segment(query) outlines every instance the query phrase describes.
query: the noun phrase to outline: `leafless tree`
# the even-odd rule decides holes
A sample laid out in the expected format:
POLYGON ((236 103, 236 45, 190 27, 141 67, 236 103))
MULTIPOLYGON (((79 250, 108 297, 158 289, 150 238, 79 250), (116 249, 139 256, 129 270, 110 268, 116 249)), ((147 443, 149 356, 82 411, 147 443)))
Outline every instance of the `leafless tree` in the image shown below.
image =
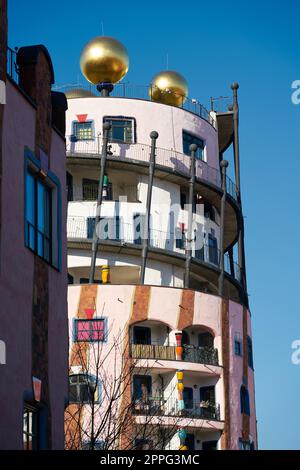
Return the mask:
POLYGON ((178 430, 181 416, 177 413, 176 400, 176 390, 170 390, 168 397, 161 389, 156 398, 148 396, 148 391, 144 390, 141 397, 137 398, 132 395, 132 383, 134 375, 143 376, 149 374, 148 361, 132 358, 130 352, 129 326, 127 325, 114 336, 111 331, 107 333, 107 342, 99 341, 88 342, 80 341, 73 343, 70 360, 70 378, 78 381, 70 385, 70 402, 65 412, 65 446, 67 450, 77 450, 84 449, 93 450, 98 449, 101 441, 101 448, 107 450, 128 450, 141 448, 146 442, 149 449, 163 449, 178 430), (166 414, 166 403, 171 403, 166 414), (101 383, 101 396, 98 395, 101 383))

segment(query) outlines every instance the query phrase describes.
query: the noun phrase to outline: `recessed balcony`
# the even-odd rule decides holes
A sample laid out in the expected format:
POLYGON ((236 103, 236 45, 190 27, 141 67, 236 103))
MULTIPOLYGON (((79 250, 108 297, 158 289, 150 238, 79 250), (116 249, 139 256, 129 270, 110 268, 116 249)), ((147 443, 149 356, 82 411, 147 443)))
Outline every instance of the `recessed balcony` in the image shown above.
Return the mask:
POLYGON ((196 419, 220 421, 220 405, 213 402, 205 401, 198 402, 194 401, 186 402, 183 410, 179 407, 177 399, 173 398, 163 399, 165 398, 149 396, 146 400, 134 400, 133 414, 137 415, 152 416, 161 416, 182 418, 189 419, 196 419))

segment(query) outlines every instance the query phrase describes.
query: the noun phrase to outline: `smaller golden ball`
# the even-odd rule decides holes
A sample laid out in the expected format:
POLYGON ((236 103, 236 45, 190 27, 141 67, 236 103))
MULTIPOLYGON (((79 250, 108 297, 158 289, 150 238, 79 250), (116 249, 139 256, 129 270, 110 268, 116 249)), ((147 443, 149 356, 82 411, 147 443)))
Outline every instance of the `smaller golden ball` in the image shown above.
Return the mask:
POLYGON ((186 99, 188 95, 188 87, 187 83, 185 79, 182 75, 177 72, 173 71, 162 71, 154 76, 151 82, 149 90, 149 95, 152 101, 166 104, 174 106, 182 106, 186 99))
POLYGON ((86 44, 81 53, 80 60, 80 67, 83 74, 88 81, 94 84, 105 83, 118 83, 126 74, 129 67, 129 60, 126 48, 117 40, 111 37, 100 36, 94 38, 86 44))

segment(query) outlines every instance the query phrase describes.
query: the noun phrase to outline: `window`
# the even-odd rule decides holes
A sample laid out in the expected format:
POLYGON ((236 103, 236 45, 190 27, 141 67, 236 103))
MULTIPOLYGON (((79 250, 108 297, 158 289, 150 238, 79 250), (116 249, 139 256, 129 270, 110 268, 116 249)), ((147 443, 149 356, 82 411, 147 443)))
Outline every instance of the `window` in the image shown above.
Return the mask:
POLYGON ((146 401, 151 396, 152 386, 152 377, 148 375, 134 375, 133 378, 133 396, 135 400, 139 400, 146 401))
POLYGON ((193 142, 194 143, 198 146, 196 153, 196 159, 200 160, 204 160, 204 141, 198 137, 195 136, 185 131, 183 131, 183 153, 187 155, 191 155, 190 146, 193 142))
POLYGON ((205 333, 200 333, 198 336, 198 346, 201 347, 213 348, 214 346, 214 339, 213 335, 209 332, 203 332, 205 333))
POLYGON ((70 274, 68 272, 68 284, 74 284, 74 277, 70 274))
POLYGON ((200 402, 204 401, 205 402, 209 402, 210 405, 215 405, 215 387, 213 386, 207 386, 205 387, 201 387, 200 390, 200 402))
POLYGON ((25 218, 24 228, 25 234, 25 246, 56 268, 60 270, 61 258, 61 195, 60 182, 52 172, 48 171, 47 175, 41 172, 41 161, 37 159, 27 148, 25 154, 25 218))
POLYGON ((219 264, 218 247, 217 240, 213 235, 209 234, 208 234, 208 239, 209 257, 209 262, 213 263, 213 264, 217 265, 219 264))
POLYGON ((133 330, 133 336, 134 344, 150 345, 151 343, 151 329, 147 327, 135 326, 133 330))
POLYGON ((111 126, 109 133, 109 142, 129 143, 128 144, 134 143, 135 139, 134 138, 134 121, 132 118, 110 117, 105 117, 103 122, 109 122, 111 126))
POLYGON ((38 418, 39 414, 37 409, 31 406, 26 404, 23 411, 23 450, 38 450, 38 418))
POLYGON ((184 387, 183 394, 184 405, 185 409, 192 409, 193 407, 193 389, 190 387, 184 387))
POLYGON ((26 227, 27 239, 29 248, 50 263, 51 231, 51 192, 49 188, 32 173, 28 170, 26 178, 26 227))
MULTIPOLYGON (((98 187, 99 185, 98 180, 89 179, 87 178, 83 178, 82 181, 82 190, 83 200, 86 201, 90 200, 95 201, 97 200, 98 196, 98 187)), ((112 183, 108 182, 108 179, 106 174, 104 177, 104 185, 102 199, 105 200, 111 200, 113 199, 112 188, 112 183)))
POLYGON ((254 450, 254 443, 249 441, 246 441, 242 439, 239 439, 239 450, 248 451, 254 450))
POLYGON ((95 403, 100 403, 101 399, 101 385, 99 380, 95 377, 85 374, 79 374, 75 375, 69 375, 69 403, 77 403, 86 404, 94 402, 95 403))
POLYGON ((236 334, 235 336, 234 343, 235 355, 240 356, 242 356, 242 342, 239 334, 236 334))
POLYGON ((215 221, 215 211, 213 207, 210 203, 206 202, 204 202, 204 215, 205 217, 210 219, 211 221, 215 221))
POLYGON ((75 140, 92 140, 93 138, 93 121, 87 121, 83 122, 73 121, 73 135, 75 138, 75 140))
POLYGON ((84 442, 82 445, 81 450, 103 450, 105 446, 105 442, 103 441, 95 441, 94 443, 90 442, 84 442))
POLYGON ((240 401, 241 413, 243 413, 249 416, 250 416, 250 411, 249 394, 247 389, 243 384, 240 389, 240 401))
POLYGON ((186 445, 188 450, 190 451, 194 451, 195 449, 195 438, 194 434, 187 434, 185 441, 185 445, 186 445))
POLYGON ((218 441, 204 441, 206 442, 202 442, 202 450, 217 450, 218 441))
POLYGON ((78 341, 89 342, 96 341, 105 342, 107 333, 106 330, 106 319, 100 318, 95 318, 91 319, 74 319, 74 341, 78 341))
MULTIPOLYGON (((145 214, 135 213, 133 216, 133 220, 134 240, 133 239, 135 245, 141 245, 144 237, 144 233, 146 221, 146 217, 145 214)), ((150 217, 150 227, 151 225, 151 215, 150 217)))
POLYGON ((252 368, 253 370, 253 356, 252 341, 250 337, 248 335, 247 337, 247 343, 248 361, 248 366, 252 368))
POLYGON ((151 440, 143 438, 136 438, 135 441, 135 450, 149 450, 153 449, 153 443, 151 440))
MULTIPOLYGON (((97 234, 100 240, 105 240, 120 241, 120 220, 119 215, 115 217, 101 217, 97 232, 97 234)), ((87 238, 91 239, 93 238, 95 223, 95 217, 87 217, 87 238)))
POLYGON ((181 249, 185 249, 185 228, 183 223, 181 223, 180 226, 175 228, 176 246, 176 248, 181 249))

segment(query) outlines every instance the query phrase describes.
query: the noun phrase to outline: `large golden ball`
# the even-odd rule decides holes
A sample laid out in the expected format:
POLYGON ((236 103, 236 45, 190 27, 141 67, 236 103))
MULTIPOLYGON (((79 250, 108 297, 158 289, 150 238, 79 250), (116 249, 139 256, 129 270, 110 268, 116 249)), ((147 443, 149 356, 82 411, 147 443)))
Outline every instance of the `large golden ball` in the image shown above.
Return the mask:
POLYGON ((80 60, 80 64, 81 70, 86 79, 93 84, 97 84, 105 82, 110 83, 118 83, 126 74, 129 67, 129 60, 126 48, 117 40, 111 37, 98 36, 94 38, 86 44, 81 53, 80 60))
POLYGON ((177 72, 173 71, 162 71, 154 76, 151 82, 149 90, 149 95, 151 100, 162 103, 175 106, 182 106, 187 97, 188 93, 188 87, 187 83, 185 79, 182 75, 177 72))

